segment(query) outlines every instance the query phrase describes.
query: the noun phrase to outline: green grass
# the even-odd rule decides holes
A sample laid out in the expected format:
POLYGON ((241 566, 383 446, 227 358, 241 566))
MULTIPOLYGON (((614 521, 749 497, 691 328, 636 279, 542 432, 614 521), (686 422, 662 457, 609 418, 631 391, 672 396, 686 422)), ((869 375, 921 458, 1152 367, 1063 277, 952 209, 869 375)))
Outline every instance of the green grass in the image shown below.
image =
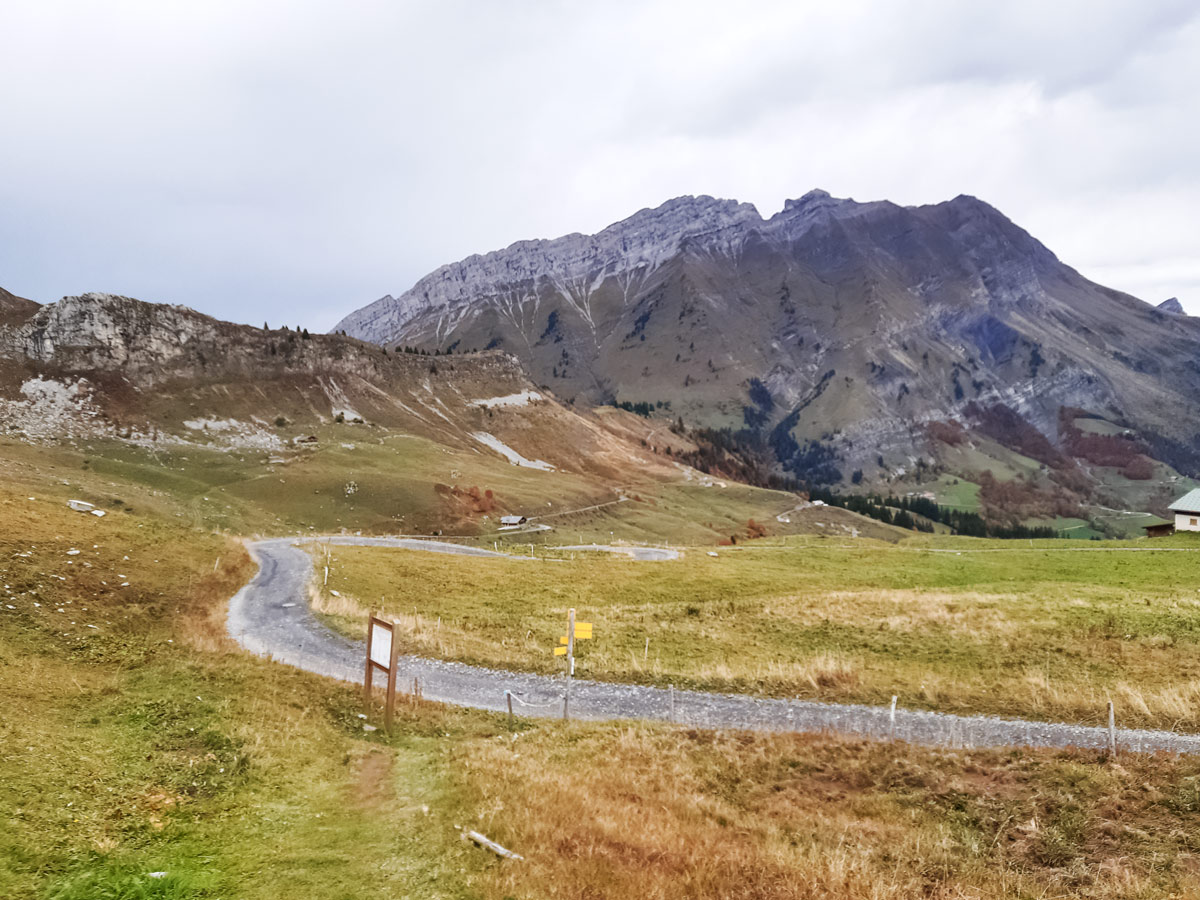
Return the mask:
POLYGON ((223 601, 252 571, 242 549, 219 535, 143 514, 114 511, 102 519, 67 510, 60 494, 75 487, 43 483, 35 494, 0 492, 4 597, 0 610, 0 824, 0 896, 7 898, 343 897, 467 897, 482 862, 455 840, 453 822, 466 814, 444 758, 448 742, 495 732, 487 716, 404 708, 392 740, 362 730, 360 692, 233 651, 223 637, 223 601))
MULTIPOLYGON (((952 752, 813 736, 724 734, 646 725, 519 722, 515 734, 492 715, 402 702, 393 735, 364 731, 358 690, 240 653, 223 638, 225 600, 251 573, 241 548, 211 524, 300 524, 313 508, 306 496, 284 512, 236 491, 257 476, 254 460, 101 455, 92 449, 25 448, 0 456, 0 876, 0 896, 17 900, 176 898, 450 898, 688 896, 825 897, 1077 896, 1098 898, 1195 895, 1197 764, 1192 760, 1133 756, 1106 767, 1093 754, 1016 751, 952 752), (461 841, 455 826, 479 829, 527 856, 520 864, 503 863, 461 841), (95 501, 109 512, 103 519, 68 511, 71 496, 95 501)), ((1120 699, 1122 723, 1164 716, 1161 679, 1194 680, 1197 587, 1189 554, 1061 555, 1049 541, 1020 556, 1011 543, 922 538, 893 545, 843 536, 776 539, 689 554, 679 563, 645 564, 593 557, 564 562, 479 561, 337 547, 332 586, 388 591, 396 610, 422 604, 405 638, 419 649, 542 669, 569 604, 596 623, 597 640, 583 647, 584 675, 637 656, 650 633, 653 665, 632 664, 624 677, 774 691, 794 683, 811 696, 866 697, 906 684, 905 703, 985 708, 1035 648, 1033 672, 1075 684, 1082 665, 1146 683, 1147 713, 1120 699), (771 656, 803 668, 751 668, 771 656), (932 674, 935 695, 920 693, 916 678, 932 674)), ((586 541, 612 527, 622 537, 705 540, 789 507, 790 497, 751 489, 677 485, 576 519, 586 541)), ((363 483, 387 472, 387 450, 366 455, 363 483)), ((336 485, 348 461, 304 462, 336 485)), ((1066 691, 1040 712, 1080 711, 1066 691)), ((1154 547, 1192 547, 1181 537, 1154 547)), ((561 525, 554 540, 578 539, 561 525)))
MULTIPOLYGON (((895 693, 905 705, 959 712, 978 712, 1099 722, 1108 696, 1117 700, 1124 723, 1200 729, 1195 700, 1200 694, 1200 599, 1193 579, 1198 553, 1125 551, 1087 541, 1004 542, 921 536, 893 546, 872 541, 800 537, 723 547, 716 558, 692 550, 680 561, 657 563, 595 558, 538 562, 456 559, 409 551, 335 547, 328 588, 346 597, 385 598, 385 609, 399 617, 407 643, 420 653, 549 673, 557 668, 552 649, 563 630, 568 606, 596 625, 597 640, 581 648, 580 673, 587 677, 883 704, 895 693)), ((1128 546, 1200 550, 1200 540, 1179 537, 1128 546)), ((357 617, 334 618, 334 623, 352 633, 362 627, 357 617)))
POLYGON ((275 452, 168 447, 145 449, 114 441, 86 443, 78 447, 32 448, 13 442, 0 444, 0 453, 44 470, 52 469, 88 491, 86 498, 106 502, 114 498, 204 527, 239 533, 277 534, 350 530, 378 533, 477 535, 493 540, 526 542, 608 541, 613 534, 634 542, 715 543, 733 534, 744 534, 749 519, 765 522, 775 533, 802 530, 776 524, 774 516, 796 505, 796 495, 727 482, 725 487, 704 487, 698 482, 661 482, 634 476, 622 483, 570 472, 544 472, 513 466, 495 455, 472 448, 450 449, 424 438, 359 427, 329 426, 315 430, 321 441, 312 448, 283 451, 284 463, 270 464, 275 452), (502 513, 527 515, 552 526, 558 534, 518 536, 495 532, 502 513), (493 491, 495 507, 489 514, 472 508, 469 502, 444 496, 434 489, 437 484, 493 491), (630 498, 627 502, 590 509, 617 499, 620 493, 630 498))
POLYGON ((958 477, 943 474, 932 484, 923 488, 934 493, 936 502, 941 506, 968 512, 978 512, 981 506, 979 496, 980 488, 978 484, 958 477))
POLYGON ((1076 517, 1060 517, 1051 518, 1034 518, 1026 520, 1022 523, 1028 527, 1051 527, 1064 538, 1076 540, 1090 540, 1104 537, 1103 533, 1094 528, 1088 520, 1076 517))

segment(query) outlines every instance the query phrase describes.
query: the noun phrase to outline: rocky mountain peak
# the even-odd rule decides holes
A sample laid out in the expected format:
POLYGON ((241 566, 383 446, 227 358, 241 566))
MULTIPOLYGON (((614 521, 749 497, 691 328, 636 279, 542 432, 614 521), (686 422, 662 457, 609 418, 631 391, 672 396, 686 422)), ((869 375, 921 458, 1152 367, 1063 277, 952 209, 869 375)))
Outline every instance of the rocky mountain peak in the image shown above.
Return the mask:
POLYGON ((1175 297, 1171 297, 1157 306, 1157 309, 1163 312, 1178 315, 1187 315, 1180 301, 1175 297))
POLYGON ((836 199, 827 191, 820 189, 813 189, 796 199, 786 199, 784 205, 784 212, 790 212, 808 210, 815 208, 829 208, 845 202, 854 202, 836 199))

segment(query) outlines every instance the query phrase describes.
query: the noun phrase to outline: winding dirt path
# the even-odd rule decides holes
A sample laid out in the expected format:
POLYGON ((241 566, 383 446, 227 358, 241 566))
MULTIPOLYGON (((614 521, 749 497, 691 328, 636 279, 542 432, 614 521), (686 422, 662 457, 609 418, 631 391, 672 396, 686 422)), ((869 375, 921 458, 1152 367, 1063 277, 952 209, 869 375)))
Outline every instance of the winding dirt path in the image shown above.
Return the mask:
MULTIPOLYGON (((1104 748, 1108 739, 1106 729, 1061 723, 950 715, 927 711, 898 709, 893 724, 888 708, 665 689, 576 678, 571 686, 570 711, 572 718, 603 720, 623 718, 668 721, 699 727, 808 732, 825 731, 876 738, 893 737, 922 744, 966 747, 1027 746, 1104 748)), ((314 564, 300 543, 395 547, 468 556, 506 558, 515 566, 528 565, 528 560, 473 547, 419 539, 336 536, 261 540, 247 544, 260 572, 229 601, 227 631, 248 651, 322 675, 358 684, 362 678, 366 646, 332 631, 314 616, 306 600, 314 564)), ((563 677, 506 671, 417 656, 400 657, 400 685, 418 676, 426 699, 487 710, 505 711, 507 692, 513 693, 516 709, 525 716, 556 717, 563 715, 563 677)), ((1200 735, 1119 728, 1116 739, 1121 750, 1200 753, 1200 735)), ((668 558, 676 551, 658 551, 634 557, 649 560, 668 558)))

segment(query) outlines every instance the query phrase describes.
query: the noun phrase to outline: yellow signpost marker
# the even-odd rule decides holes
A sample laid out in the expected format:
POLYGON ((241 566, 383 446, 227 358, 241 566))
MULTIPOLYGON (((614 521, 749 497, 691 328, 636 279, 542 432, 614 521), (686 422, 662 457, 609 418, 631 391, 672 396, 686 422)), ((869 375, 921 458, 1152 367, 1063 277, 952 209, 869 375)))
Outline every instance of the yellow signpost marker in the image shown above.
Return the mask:
POLYGON ((574 640, 593 640, 593 622, 575 622, 575 608, 570 608, 568 615, 568 625, 567 634, 559 637, 559 645, 553 649, 554 656, 566 656, 567 680, 564 696, 563 713, 564 720, 569 717, 568 711, 571 682, 574 672, 574 640))

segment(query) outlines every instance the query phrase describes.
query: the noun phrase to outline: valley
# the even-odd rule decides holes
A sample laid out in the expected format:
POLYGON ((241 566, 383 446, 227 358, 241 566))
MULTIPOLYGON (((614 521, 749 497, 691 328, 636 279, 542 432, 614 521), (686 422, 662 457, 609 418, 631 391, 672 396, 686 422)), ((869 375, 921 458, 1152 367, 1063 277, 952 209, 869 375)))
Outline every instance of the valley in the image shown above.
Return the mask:
POLYGON ((1184 751, 1200 728, 1195 716, 1197 617, 1192 534, 1148 541, 1139 527, 1193 481, 1166 462, 1130 453, 1116 415, 1066 412, 1057 445, 993 408, 921 433, 939 453, 835 487, 800 483, 752 438, 685 420, 676 404, 589 405, 528 377, 521 359, 500 349, 448 354, 387 349, 345 336, 220 323, 190 310, 95 293, 42 307, 8 301, 0 330, 0 558, 4 559, 0 623, 2 819, 0 894, 31 899, 335 896, 421 897, 626 896, 636 883, 646 896, 886 897, 1072 893, 1098 898, 1194 891, 1197 756, 1139 753, 1131 729, 1156 729, 1184 751), (479 710, 403 695, 391 734, 354 686, 247 652, 228 631, 229 602, 256 574, 247 548, 262 538, 301 539, 323 577, 278 599, 288 615, 311 603, 319 621, 357 640, 368 608, 396 622, 403 651, 427 661, 426 697, 440 697, 436 673, 469 663, 538 685, 526 700, 555 702, 561 664, 552 654, 568 606, 595 624, 596 639, 580 650, 578 675, 604 693, 678 694, 679 722, 506 716, 498 693, 479 710), (1031 742, 929 739, 917 724, 930 712, 1030 720, 1031 742), (796 705, 824 724, 852 703, 884 717, 892 695, 900 706, 899 741, 868 739, 798 716, 783 734, 764 711, 796 705), (401 535, 491 551, 480 558, 323 540, 401 535), (1045 527, 1058 538, 1011 540, 967 536, 972 514, 989 529, 1045 527), (459 837, 473 827, 526 857, 501 863, 459 837), (698 704, 752 704, 753 715, 688 724, 698 704), (1109 699, 1117 708, 1121 754, 1108 760, 1100 731, 1109 699), (1090 737, 1068 748, 1040 746, 1054 727, 1090 737))

